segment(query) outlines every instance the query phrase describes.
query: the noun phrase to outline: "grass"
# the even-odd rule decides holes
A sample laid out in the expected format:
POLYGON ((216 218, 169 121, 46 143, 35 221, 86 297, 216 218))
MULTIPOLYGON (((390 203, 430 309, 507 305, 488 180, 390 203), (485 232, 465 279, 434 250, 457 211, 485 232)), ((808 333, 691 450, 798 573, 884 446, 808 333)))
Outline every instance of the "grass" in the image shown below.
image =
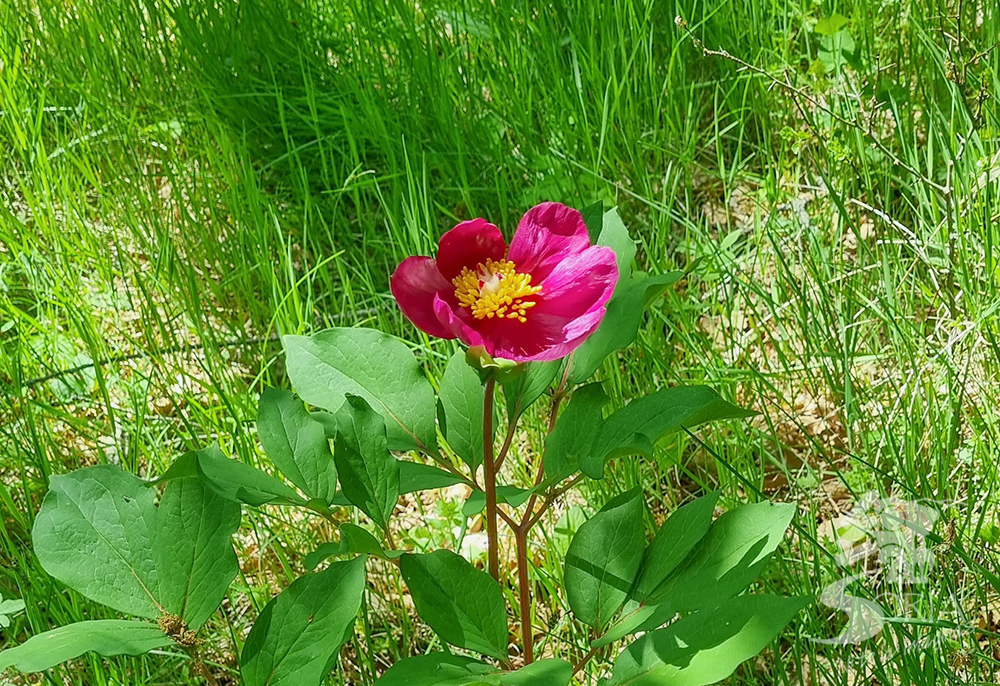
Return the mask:
MULTIPOLYGON (((0 639, 14 643, 50 627, 106 613, 47 578, 30 551, 29 532, 49 475, 99 461, 116 461, 141 474, 157 474, 180 453, 215 440, 247 462, 260 459, 252 428, 259 389, 286 383, 274 334, 365 324, 405 337, 438 372, 452 348, 424 338, 402 319, 388 293, 387 276, 404 255, 430 253, 439 234, 460 219, 483 215, 509 230, 527 207, 540 200, 616 205, 640 243, 639 265, 653 273, 691 266, 693 274, 652 311, 635 347, 601 372, 611 396, 622 399, 680 382, 706 382, 761 414, 746 425, 719 427, 661 445, 655 460, 621 462, 605 480, 584 485, 581 499, 593 508, 630 485, 642 484, 657 518, 692 494, 718 486, 728 503, 767 497, 801 504, 795 530, 760 586, 776 592, 812 594, 849 573, 832 561, 829 523, 866 491, 945 503, 930 582, 908 588, 907 607, 876 577, 854 591, 882 599, 894 620, 870 645, 841 647, 813 643, 840 630, 844 615, 818 605, 802 614, 764 658, 739 670, 733 684, 996 684, 997 592, 981 569, 997 571, 997 324, 998 64, 999 16, 989 4, 919 0, 865 4, 780 0, 638 3, 523 3, 281 2, 63 3, 16 0, 0 8, 0 379, 0 594, 25 598, 27 610, 0 639), (42 381, 49 373, 124 355, 136 356, 42 381)), ((239 541, 245 572, 210 630, 220 646, 216 670, 226 674, 255 610, 302 570, 302 557, 326 531, 277 511, 249 513, 239 541)), ((387 595, 365 616, 330 683, 365 683, 429 636, 385 586, 387 595)), ((141 659, 80 660, 36 684, 198 683, 181 655, 156 655, 141 659)), ((422 506, 414 539, 447 540, 458 506, 445 498, 422 506)), ((586 637, 562 618, 555 593, 546 600, 551 632, 539 648, 582 649, 586 637)), ((553 521, 536 541, 541 585, 557 589, 559 529, 553 521)))

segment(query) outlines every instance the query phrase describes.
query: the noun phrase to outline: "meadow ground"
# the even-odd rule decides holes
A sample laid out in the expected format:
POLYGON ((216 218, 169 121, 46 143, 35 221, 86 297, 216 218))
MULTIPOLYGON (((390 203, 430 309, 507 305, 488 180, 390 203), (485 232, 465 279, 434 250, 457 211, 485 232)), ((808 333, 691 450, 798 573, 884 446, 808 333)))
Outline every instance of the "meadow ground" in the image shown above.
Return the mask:
MULTIPOLYGON (((454 347, 422 336, 401 317, 388 291, 387 276, 407 254, 431 254, 439 233, 465 217, 485 216, 509 233, 523 211, 540 200, 616 206, 640 244, 637 262, 650 273, 686 268, 690 274, 651 309, 637 343, 600 372, 610 395, 622 399, 675 383, 704 382, 760 415, 665 441, 654 460, 622 459, 605 481, 583 484, 575 501, 591 511, 624 488, 642 484, 655 521, 694 495, 719 487, 727 504, 765 498, 799 503, 799 517, 758 587, 785 594, 814 594, 858 569, 836 563, 838 526, 866 492, 934 503, 942 514, 927 545, 935 561, 924 582, 896 588, 878 572, 853 587, 884 606, 889 621, 876 639, 854 646, 819 644, 845 626, 844 614, 818 604, 804 611, 762 656, 740 668, 732 684, 995 684, 1000 674, 997 485, 1000 386, 998 254, 1000 12, 986 0, 800 1, 796 0, 498 3, 291 0, 251 3, 10 0, 0 5, 0 591, 28 605, 0 635, 1 648, 42 630, 108 612, 55 584, 31 554, 29 532, 49 475, 106 460, 143 475, 158 474, 180 453, 218 441, 226 452, 254 464, 261 459, 253 429, 258 394, 267 385, 286 386, 276 334, 364 324, 404 337, 438 372, 454 347)), ((237 542, 243 571, 208 631, 218 649, 209 660, 224 684, 257 608, 303 569, 303 556, 333 530, 268 508, 247 514, 237 542)), ((386 579, 328 683, 367 684, 411 648, 435 642, 386 579)), ((140 659, 80 659, 42 679, 6 676, 15 683, 82 684, 201 683, 184 656, 167 651, 140 659)), ((400 504, 411 511, 408 545, 453 545, 464 494, 447 491, 400 504)), ((547 595, 537 611, 549 624, 539 652, 586 651, 585 633, 568 623, 556 594, 547 595)), ((554 517, 532 542, 539 584, 557 588, 565 529, 554 517)), ((585 676, 594 679, 611 663, 593 661, 585 676)))

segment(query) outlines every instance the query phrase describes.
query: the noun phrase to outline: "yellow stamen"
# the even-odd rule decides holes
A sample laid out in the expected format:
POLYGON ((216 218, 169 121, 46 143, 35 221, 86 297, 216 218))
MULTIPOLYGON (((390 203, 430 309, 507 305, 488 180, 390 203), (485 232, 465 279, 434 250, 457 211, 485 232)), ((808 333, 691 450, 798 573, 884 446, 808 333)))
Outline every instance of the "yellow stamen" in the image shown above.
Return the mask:
POLYGON ((456 288, 455 295, 461 306, 470 308, 476 319, 493 318, 517 320, 526 323, 526 311, 537 304, 533 301, 522 301, 526 297, 538 294, 541 290, 541 286, 531 286, 531 275, 516 272, 514 263, 505 260, 495 261, 489 259, 484 263, 478 264, 475 271, 465 267, 459 275, 451 281, 456 288))

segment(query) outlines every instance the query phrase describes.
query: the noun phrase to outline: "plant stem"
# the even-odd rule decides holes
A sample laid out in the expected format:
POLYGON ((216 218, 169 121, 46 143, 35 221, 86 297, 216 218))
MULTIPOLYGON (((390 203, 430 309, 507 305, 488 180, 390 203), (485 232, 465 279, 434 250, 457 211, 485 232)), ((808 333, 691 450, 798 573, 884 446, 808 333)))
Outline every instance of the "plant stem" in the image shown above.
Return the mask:
POLYGON ((206 680, 210 686, 219 686, 219 683, 207 666, 200 658, 196 649, 192 648, 185 648, 195 668, 206 680))
POLYGON ((585 665, 599 652, 600 648, 592 648, 577 664, 573 666, 573 675, 575 675, 582 670, 585 665))
POLYGON ((496 481, 496 473, 494 461, 492 427, 495 379, 491 378, 486 383, 483 416, 483 448, 486 506, 486 521, 488 541, 488 566, 490 575, 499 582, 499 562, 496 481))
POLYGON ((495 470, 499 470, 502 465, 511 445, 515 432, 517 426, 517 422, 512 420, 509 425, 505 440, 499 452, 495 461, 495 470))
POLYGON ((205 664, 201 660, 197 660, 196 663, 203 675, 211 686, 219 686, 219 682, 215 678, 214 676, 205 664))
POLYGON ((527 539, 528 529, 522 526, 515 529, 515 537, 517 552, 518 577, 523 655, 525 666, 533 661, 533 633, 531 625, 531 591, 528 574, 528 554, 527 539))
MULTIPOLYGON (((551 434, 555 426, 558 415, 558 410, 564 396, 569 372, 573 357, 572 352, 566 362, 565 369, 559 384, 553 396, 548 423, 547 433, 551 434)), ((537 499, 537 493, 533 493, 530 497, 520 525, 527 531, 539 520, 532 517, 537 499)), ((541 483, 544 476, 544 452, 538 464, 534 487, 537 487, 541 483)))
POLYGON ((569 373, 573 358, 572 352, 567 359, 563 375, 557 388, 553 395, 548 425, 548 433, 552 432, 558 417, 558 409, 564 397, 569 373))

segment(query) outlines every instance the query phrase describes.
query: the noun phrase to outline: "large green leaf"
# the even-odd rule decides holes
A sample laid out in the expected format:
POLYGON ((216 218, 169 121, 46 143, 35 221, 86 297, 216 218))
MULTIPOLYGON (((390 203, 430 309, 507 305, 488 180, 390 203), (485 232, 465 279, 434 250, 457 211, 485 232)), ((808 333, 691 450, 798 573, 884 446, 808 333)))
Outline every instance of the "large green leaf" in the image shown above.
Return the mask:
POLYGON ((564 578, 568 602, 575 616, 581 621, 600 631, 605 627, 627 598, 642 560, 645 543, 643 520, 644 505, 640 489, 635 489, 612 500, 599 512, 580 527, 569 546, 566 557, 564 578))
POLYGON ((580 210, 583 219, 588 232, 591 243, 597 243, 600 238, 601 232, 603 228, 603 218, 604 214, 603 201, 597 201, 580 210))
POLYGON ((750 416, 755 413, 737 407, 725 401, 712 389, 702 386, 681 386, 661 390, 634 400, 605 419, 591 452, 585 459, 580 458, 580 468, 590 478, 602 478, 606 460, 620 455, 636 453, 651 456, 655 443, 669 433, 709 421, 750 416))
POLYGON ((327 569, 300 577, 266 605, 249 633, 240 658, 240 668, 244 686, 318 686, 328 671, 328 666, 352 629, 360 606, 365 585, 365 555, 354 560, 331 564, 327 569))
POLYGON ((604 213, 602 220, 602 227, 597 241, 597 245, 609 247, 614 251, 621 280, 627 278, 631 271, 631 265, 636 253, 636 247, 618 213, 617 208, 613 208, 604 213))
POLYGON ((225 500, 210 490, 198 478, 181 478, 168 482, 158 508, 156 529, 151 553, 155 559, 159 583, 158 598, 164 610, 182 618, 189 629, 195 630, 205 622, 221 603, 230 584, 240 570, 231 539, 240 524, 241 510, 238 504, 225 500))
POLYGON ((329 542, 321 544, 316 550, 308 554, 305 559, 306 567, 311 570, 330 557, 345 555, 367 554, 386 559, 394 559, 402 555, 404 551, 385 551, 379 542, 371 533, 359 526, 351 523, 341 523, 339 529, 341 539, 337 542, 329 542))
POLYGON ((419 491, 443 488, 460 483, 466 483, 465 479, 458 475, 444 470, 437 467, 404 460, 399 460, 399 471, 400 494, 406 494, 419 491))
POLYGON ((623 274, 607 307, 605 315, 598 329, 574 352, 568 377, 569 383, 578 384, 586 380, 598 369, 608 355, 631 344, 635 340, 645 308, 658 296, 683 276, 683 272, 677 271, 651 277, 639 271, 627 279, 623 274))
POLYGON ((177 459, 159 481, 190 476, 198 476, 213 491, 224 499, 257 507, 269 503, 284 503, 304 505, 306 501, 284 482, 239 460, 226 458, 218 446, 214 444, 200 450, 189 452, 177 459))
MULTIPOLYGON (((496 489, 497 502, 510 505, 517 508, 524 504, 534 494, 539 493, 544 489, 542 485, 531 489, 525 489, 509 485, 498 485, 496 489)), ((482 512, 486 504, 485 492, 481 490, 473 490, 463 505, 462 512, 467 518, 482 512)))
POLYGON ((443 653, 431 653, 412 657, 398 661, 375 682, 377 686, 477 686, 481 685, 496 686, 500 683, 499 672, 496 667, 468 657, 443 653))
POLYGON ((450 359, 440 383, 439 397, 444 409, 446 430, 445 435, 449 445, 461 459, 474 471, 483 463, 483 428, 484 388, 478 373, 467 363, 465 350, 460 350, 450 359))
POLYGON ((753 657, 766 647, 801 609, 812 602, 812 598, 786 598, 764 595, 745 595, 683 618, 665 628, 650 632, 632 644, 618 657, 608 686, 701 686, 719 681, 732 674, 739 664, 753 657))
POLYGON ((663 523, 646 552, 632 596, 638 602, 644 601, 688 556, 697 543, 703 539, 711 527, 715 507, 720 496, 717 491, 695 500, 679 508, 663 523))
MULTIPOLYGON (((446 471, 433 465, 427 465, 406 460, 397 460, 399 471, 399 491, 400 495, 427 490, 438 489, 461 483, 469 483, 468 479, 455 473, 446 471)), ((332 501, 330 505, 347 506, 352 504, 340 490, 332 501)))
POLYGON ((93 652, 106 657, 121 655, 135 656, 173 644, 172 640, 156 625, 144 622, 123 620, 93 620, 66 625, 34 636, 19 645, 0 652, 0 672, 11 666, 24 673, 45 671, 61 663, 78 657, 88 652, 93 652))
POLYGON ((704 608, 726 597, 732 597, 745 589, 758 575, 770 555, 780 543, 796 509, 794 504, 762 502, 744 505, 725 513, 716 520, 685 563, 649 594, 649 601, 668 604, 678 611, 688 611, 704 608))
POLYGON ((384 419, 369 406, 365 399, 359 396, 348 395, 346 403, 338 414, 338 432, 335 441, 335 459, 343 492, 349 501, 366 513, 374 522, 384 529, 399 497, 400 489, 398 462, 387 449, 386 426, 384 419))
POLYGON ((500 683, 504 686, 568 686, 573 674, 572 665, 560 659, 544 659, 532 663, 516 671, 509 672, 501 676, 500 683))
POLYGON ((335 465, 323 424, 313 418, 300 401, 287 391, 269 388, 263 392, 259 403, 257 425, 258 434, 267 455, 284 476, 310 497, 319 499, 328 505, 334 497, 337 489, 337 475, 335 465))
POLYGON ((607 643, 634 632, 652 630, 670 620, 677 612, 704 609, 742 592, 760 574, 770 555, 778 546, 795 511, 793 504, 773 504, 765 502, 741 506, 724 514, 713 523, 708 533, 700 540, 684 563, 647 594, 646 603, 626 616, 603 636, 602 643, 607 643))
POLYGON ((518 670, 510 672, 502 672, 494 666, 468 657, 443 653, 431 653, 404 659, 396 663, 376 681, 376 686, 568 686, 572 673, 572 666, 563 660, 553 659, 540 660, 518 670))
POLYGON ((429 554, 408 554, 400 558, 400 568, 419 616, 444 640, 453 645, 499 658, 506 657, 508 632, 505 603, 500 587, 490 575, 477 569, 459 555, 446 550, 439 550, 429 554))
POLYGON ((552 432, 545 438, 544 467, 546 477, 552 480, 558 480, 578 471, 579 459, 588 455, 603 422, 602 409, 609 401, 600 383, 585 385, 574 391, 568 405, 559 418, 552 432))
POLYGON ((152 549, 157 513, 154 504, 155 492, 136 477, 113 465, 98 465, 51 478, 50 487, 34 524, 32 538, 36 554, 46 572, 88 598, 124 613, 150 618, 163 614, 155 598, 159 583, 152 549))
POLYGON ((506 404, 508 421, 514 421, 530 406, 542 396, 552 383, 561 368, 562 361, 534 362, 525 364, 522 372, 508 381, 502 383, 506 404))
POLYGON ((312 405, 334 412, 340 409, 348 394, 360 396, 386 419, 389 448, 393 450, 421 449, 432 452, 436 450, 435 403, 432 389, 412 353, 400 340, 373 329, 357 328, 334 328, 308 336, 283 336, 283 343, 286 354, 286 369, 299 396, 312 405))

